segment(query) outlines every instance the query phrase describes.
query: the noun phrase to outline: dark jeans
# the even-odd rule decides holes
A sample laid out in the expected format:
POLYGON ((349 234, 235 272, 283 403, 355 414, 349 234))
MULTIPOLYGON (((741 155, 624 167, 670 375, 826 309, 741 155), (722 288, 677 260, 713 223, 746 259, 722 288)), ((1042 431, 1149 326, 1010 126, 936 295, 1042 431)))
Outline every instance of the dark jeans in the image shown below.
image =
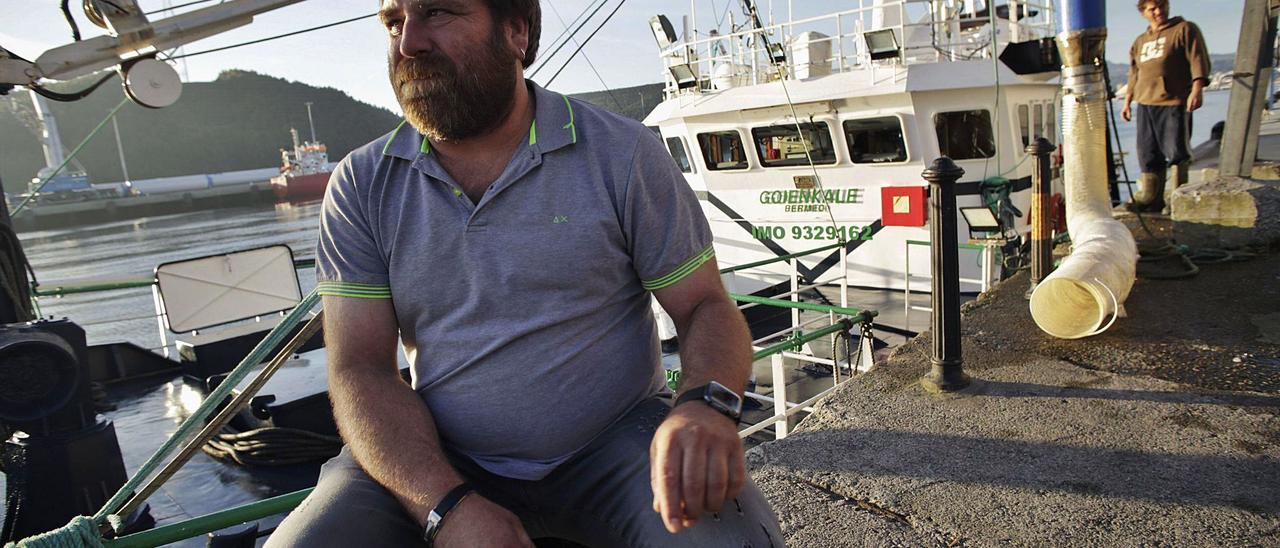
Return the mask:
POLYGON ((1140 168, 1143 173, 1155 173, 1164 174, 1169 166, 1182 163, 1191 159, 1189 139, 1191 131, 1192 115, 1186 111, 1186 106, 1153 106, 1137 104, 1136 112, 1137 136, 1137 150, 1140 168))
MULTIPOLYGON (((517 514, 531 538, 557 538, 592 547, 636 546, 673 547, 784 547, 777 519, 758 488, 749 481, 737 498, 718 514, 704 516, 694 528, 672 536, 665 529, 659 516, 652 509, 648 450, 654 431, 670 409, 662 400, 652 399, 638 405, 579 454, 539 481, 523 481, 494 476, 464 457, 450 454, 452 465, 487 498, 517 514)), ((420 545, 421 528, 415 524, 391 494, 370 478, 344 448, 341 454, 324 465, 315 491, 284 521, 268 541, 267 546, 333 547, 359 545, 367 547, 420 545)), ((454 522, 451 527, 467 527, 467 523, 454 522)))

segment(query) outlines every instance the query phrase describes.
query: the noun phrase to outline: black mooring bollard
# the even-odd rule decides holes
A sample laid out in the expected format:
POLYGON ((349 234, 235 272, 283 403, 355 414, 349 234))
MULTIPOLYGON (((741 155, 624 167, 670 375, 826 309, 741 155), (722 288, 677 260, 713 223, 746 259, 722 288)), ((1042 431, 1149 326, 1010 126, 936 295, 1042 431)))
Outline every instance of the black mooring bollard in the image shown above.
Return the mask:
POLYGON ((1051 218, 1053 214, 1050 202, 1051 182, 1049 154, 1055 149, 1047 139, 1039 138, 1025 149, 1033 157, 1032 182, 1033 191, 1031 217, 1033 221, 1032 232, 1031 278, 1030 289, 1034 290, 1037 285, 1053 271, 1052 253, 1052 229, 1051 218))
POLYGON ((931 319, 933 339, 933 351, 931 359, 931 371, 921 379, 921 384, 930 392, 951 392, 967 387, 971 380, 963 371, 961 354, 957 215, 955 185, 965 171, 946 156, 936 159, 923 173, 923 178, 930 183, 929 213, 932 259, 932 308, 931 319))

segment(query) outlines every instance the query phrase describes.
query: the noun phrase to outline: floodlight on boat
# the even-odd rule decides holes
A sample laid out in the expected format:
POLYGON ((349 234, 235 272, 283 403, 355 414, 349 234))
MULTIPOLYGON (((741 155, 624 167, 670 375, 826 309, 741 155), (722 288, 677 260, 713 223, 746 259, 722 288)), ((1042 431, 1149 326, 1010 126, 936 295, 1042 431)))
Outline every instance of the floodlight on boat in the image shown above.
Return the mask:
POLYGON ((899 57, 901 52, 894 28, 869 31, 863 33, 869 55, 872 60, 877 60, 895 58, 899 57))
POLYGON ((959 207, 960 212, 964 218, 968 227, 969 232, 972 239, 982 239, 982 235, 994 233, 1003 234, 1003 226, 990 208, 983 206, 975 207, 959 207))
POLYGON ((697 87, 698 79, 695 70, 688 64, 678 64, 667 67, 677 85, 677 89, 684 89, 697 87))
POLYGON ((659 14, 651 18, 649 22, 660 51, 664 51, 669 48, 677 42, 677 38, 673 27, 668 18, 664 15, 659 14))

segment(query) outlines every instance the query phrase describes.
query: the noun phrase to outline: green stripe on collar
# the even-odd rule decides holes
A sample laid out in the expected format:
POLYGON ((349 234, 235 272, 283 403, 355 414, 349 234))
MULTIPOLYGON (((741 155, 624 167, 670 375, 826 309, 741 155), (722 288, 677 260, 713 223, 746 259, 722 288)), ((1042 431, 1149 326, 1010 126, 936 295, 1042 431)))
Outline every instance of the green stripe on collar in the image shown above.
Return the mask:
POLYGON ((576 127, 574 120, 574 111, 567 96, 562 96, 568 110, 569 118, 569 122, 562 128, 571 130, 571 142, 576 144, 577 140, 576 127))
POLYGON ((387 155, 391 145, 397 137, 399 132, 402 128, 407 122, 407 120, 403 120, 393 131, 390 137, 384 145, 382 152, 383 155, 387 155))

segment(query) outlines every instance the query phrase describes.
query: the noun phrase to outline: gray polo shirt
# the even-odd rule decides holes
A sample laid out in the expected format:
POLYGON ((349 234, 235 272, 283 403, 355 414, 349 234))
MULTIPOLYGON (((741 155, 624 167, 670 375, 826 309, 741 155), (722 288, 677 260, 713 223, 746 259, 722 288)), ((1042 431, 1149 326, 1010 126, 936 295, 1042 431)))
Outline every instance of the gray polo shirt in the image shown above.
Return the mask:
POLYGON ((712 257, 711 234, 697 200, 658 138, 641 124, 530 84, 535 102, 535 121, 528 138, 478 204, 473 204, 433 156, 429 142, 407 125, 349 154, 334 171, 324 200, 317 258, 318 288, 323 296, 392 299, 412 373, 412 385, 430 409, 443 442, 495 474, 520 479, 538 479, 569 458, 635 404, 657 392, 662 380, 656 330, 649 306, 650 291, 676 283, 712 257))

